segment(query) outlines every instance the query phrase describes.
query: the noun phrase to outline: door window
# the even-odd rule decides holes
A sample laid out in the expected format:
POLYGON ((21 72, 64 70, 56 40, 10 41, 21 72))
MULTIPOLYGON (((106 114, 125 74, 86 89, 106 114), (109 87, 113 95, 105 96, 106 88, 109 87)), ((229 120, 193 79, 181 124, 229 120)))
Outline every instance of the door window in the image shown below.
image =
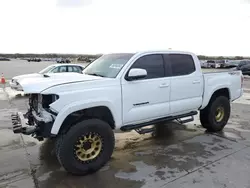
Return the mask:
POLYGON ((171 63, 172 75, 173 76, 177 76, 188 75, 194 72, 195 72, 195 65, 192 56, 187 54, 169 54, 169 59, 171 63))
POLYGON ((78 66, 68 66, 68 72, 74 72, 81 73, 82 71, 80 67, 78 66))
POLYGON ((164 68, 164 63, 162 55, 158 54, 153 54, 151 55, 146 55, 142 57, 135 61, 131 68, 138 68, 145 69, 147 72, 147 76, 144 78, 142 79, 148 79, 159 78, 164 77, 165 73, 164 68))
POLYGON ((66 66, 59 66, 57 67, 50 72, 54 73, 57 73, 66 72, 67 70, 66 66))

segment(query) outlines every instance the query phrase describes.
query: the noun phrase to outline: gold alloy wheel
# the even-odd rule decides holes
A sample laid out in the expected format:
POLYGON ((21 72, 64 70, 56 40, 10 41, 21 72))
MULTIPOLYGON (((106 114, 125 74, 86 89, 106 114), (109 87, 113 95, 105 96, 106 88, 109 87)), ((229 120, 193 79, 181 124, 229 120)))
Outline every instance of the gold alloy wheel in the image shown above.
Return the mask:
POLYGON ((83 162, 84 162, 95 159, 101 153, 102 147, 102 140, 100 136, 98 134, 94 133, 89 133, 78 138, 78 139, 75 145, 75 154, 78 159, 83 162))
POLYGON ((216 110, 216 114, 215 118, 217 122, 221 122, 223 120, 225 113, 224 108, 222 107, 218 107, 216 110))

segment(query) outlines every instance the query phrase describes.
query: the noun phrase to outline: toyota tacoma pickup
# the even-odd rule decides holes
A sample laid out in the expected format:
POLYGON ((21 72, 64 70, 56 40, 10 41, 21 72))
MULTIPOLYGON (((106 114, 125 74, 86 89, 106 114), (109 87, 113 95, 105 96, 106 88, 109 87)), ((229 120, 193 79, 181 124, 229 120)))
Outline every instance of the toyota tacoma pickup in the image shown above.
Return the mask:
POLYGON ((39 140, 46 138, 55 139, 55 149, 58 160, 65 170, 75 175, 85 175, 98 170, 109 161, 114 149, 115 140, 114 135, 114 130, 127 131, 134 130, 141 134, 149 133, 153 130, 150 125, 159 124, 175 120, 185 123, 193 120, 193 116, 199 114, 201 125, 209 131, 214 132, 221 131, 228 122, 230 115, 230 103, 243 95, 243 78, 241 71, 234 71, 215 73, 202 73, 200 62, 195 54, 187 52, 173 51, 149 51, 145 52, 105 54, 90 64, 84 69, 83 74, 66 75, 56 78, 46 77, 34 79, 24 79, 19 82, 25 94, 29 94, 29 108, 27 113, 15 112, 12 116, 13 132, 31 135, 39 140))

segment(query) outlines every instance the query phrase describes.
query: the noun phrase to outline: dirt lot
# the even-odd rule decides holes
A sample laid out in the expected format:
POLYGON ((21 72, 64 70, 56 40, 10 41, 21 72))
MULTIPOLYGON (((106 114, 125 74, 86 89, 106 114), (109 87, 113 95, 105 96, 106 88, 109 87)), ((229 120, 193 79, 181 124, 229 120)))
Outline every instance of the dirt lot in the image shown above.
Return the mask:
MULTIPOLYGON (((116 148, 111 161, 97 173, 83 177, 78 177, 72 176, 67 173, 61 168, 56 159, 53 149, 53 142, 47 140, 43 142, 39 142, 28 136, 14 135, 11 129, 10 114, 14 111, 21 111, 25 112, 26 106, 27 98, 23 97, 13 97, 14 95, 7 90, 0 90, 0 187, 9 187, 28 188, 32 187, 49 188, 95 188, 99 187, 106 188, 123 188, 127 187, 136 188, 162 187, 173 188, 189 187, 196 188, 209 188, 214 187, 218 188, 225 187, 230 188, 237 187, 250 187, 250 182, 249 178, 250 170, 250 126, 249 122, 250 118, 249 114, 250 110, 250 81, 247 77, 244 84, 245 92, 244 96, 232 104, 232 112, 230 120, 223 133, 213 134, 206 133, 200 125, 199 121, 196 116, 195 121, 184 125, 180 125, 174 122, 165 125, 160 132, 153 136, 151 134, 143 135, 139 135, 134 132, 116 134, 116 148)), ((27 68, 25 64, 10 62, 14 63, 18 70, 11 68, 1 66, 1 70, 8 70, 7 74, 12 76, 26 72, 27 68)), ((37 70, 48 65, 41 63, 39 68, 35 67, 34 70, 37 70)))

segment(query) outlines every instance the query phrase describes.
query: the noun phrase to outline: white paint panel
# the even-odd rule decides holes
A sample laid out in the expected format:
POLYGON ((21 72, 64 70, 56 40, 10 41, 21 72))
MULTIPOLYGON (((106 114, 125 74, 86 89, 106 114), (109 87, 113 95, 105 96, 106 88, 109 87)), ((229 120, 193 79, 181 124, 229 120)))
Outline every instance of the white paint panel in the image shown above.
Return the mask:
POLYGON ((123 99, 122 97, 123 103, 123 123, 128 124, 142 121, 146 119, 159 118, 157 117, 167 116, 169 113, 169 105, 170 83, 170 78, 158 78, 156 79, 152 79, 133 81, 125 81, 127 80, 122 81, 122 91, 123 99), (141 103, 146 103, 142 105, 134 105, 141 103))

